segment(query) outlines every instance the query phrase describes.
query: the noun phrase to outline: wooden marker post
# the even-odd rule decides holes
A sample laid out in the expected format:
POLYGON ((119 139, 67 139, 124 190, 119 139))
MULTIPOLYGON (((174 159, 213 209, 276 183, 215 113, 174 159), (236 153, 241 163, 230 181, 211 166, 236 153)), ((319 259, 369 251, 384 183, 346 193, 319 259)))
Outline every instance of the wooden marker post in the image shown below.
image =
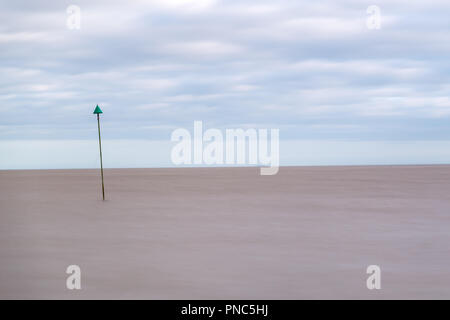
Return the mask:
POLYGON ((101 173, 102 188, 102 192, 103 200, 105 200, 104 182, 103 173, 102 154, 101 140, 100 127, 100 114, 102 114, 103 113, 99 106, 97 105, 93 113, 97 115, 98 128, 99 142, 100 157, 101 173))

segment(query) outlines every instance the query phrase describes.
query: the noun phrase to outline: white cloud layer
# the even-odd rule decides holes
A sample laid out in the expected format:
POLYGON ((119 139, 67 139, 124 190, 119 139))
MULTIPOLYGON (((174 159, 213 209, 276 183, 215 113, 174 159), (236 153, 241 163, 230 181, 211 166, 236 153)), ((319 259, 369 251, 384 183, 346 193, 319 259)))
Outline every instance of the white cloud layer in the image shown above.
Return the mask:
POLYGON ((95 134, 91 112, 98 102, 104 109, 105 139, 169 139, 171 128, 191 126, 193 120, 201 120, 210 127, 241 127, 250 124, 281 129, 281 139, 406 140, 450 140, 449 122, 450 118, 450 44, 450 1, 381 0, 376 3, 381 9, 381 29, 371 31, 366 25, 368 3, 355 0, 327 1, 269 0, 132 0, 125 2, 116 0, 76 1, 81 10, 81 29, 68 30, 66 4, 48 0, 18 0, 0 3, 0 140, 63 139, 91 139, 95 134))

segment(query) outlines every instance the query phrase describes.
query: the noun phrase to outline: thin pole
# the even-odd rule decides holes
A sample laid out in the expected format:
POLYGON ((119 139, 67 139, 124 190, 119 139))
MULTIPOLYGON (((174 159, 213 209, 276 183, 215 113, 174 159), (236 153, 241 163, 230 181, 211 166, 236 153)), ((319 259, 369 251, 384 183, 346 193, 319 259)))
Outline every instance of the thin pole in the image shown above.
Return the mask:
POLYGON ((99 114, 97 114, 98 125, 99 141, 100 156, 101 170, 102 189, 102 191, 103 200, 105 200, 104 182, 103 173, 102 155, 101 140, 100 129, 100 125, 99 114))

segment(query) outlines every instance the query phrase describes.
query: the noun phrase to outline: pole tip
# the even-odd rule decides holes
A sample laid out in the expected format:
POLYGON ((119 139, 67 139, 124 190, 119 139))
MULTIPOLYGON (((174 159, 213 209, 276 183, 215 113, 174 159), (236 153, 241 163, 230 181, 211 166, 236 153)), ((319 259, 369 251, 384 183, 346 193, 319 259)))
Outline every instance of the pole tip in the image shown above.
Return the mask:
POLYGON ((97 105, 93 113, 94 114, 102 114, 103 113, 99 106, 97 105))

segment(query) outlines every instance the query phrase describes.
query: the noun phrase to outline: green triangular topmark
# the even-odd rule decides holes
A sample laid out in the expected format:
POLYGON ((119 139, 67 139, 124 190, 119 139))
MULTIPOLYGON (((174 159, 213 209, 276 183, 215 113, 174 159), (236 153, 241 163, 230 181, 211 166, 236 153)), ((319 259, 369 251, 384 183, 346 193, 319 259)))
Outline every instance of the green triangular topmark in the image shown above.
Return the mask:
POLYGON ((103 113, 99 106, 97 105, 93 113, 94 114, 99 114, 103 113))

